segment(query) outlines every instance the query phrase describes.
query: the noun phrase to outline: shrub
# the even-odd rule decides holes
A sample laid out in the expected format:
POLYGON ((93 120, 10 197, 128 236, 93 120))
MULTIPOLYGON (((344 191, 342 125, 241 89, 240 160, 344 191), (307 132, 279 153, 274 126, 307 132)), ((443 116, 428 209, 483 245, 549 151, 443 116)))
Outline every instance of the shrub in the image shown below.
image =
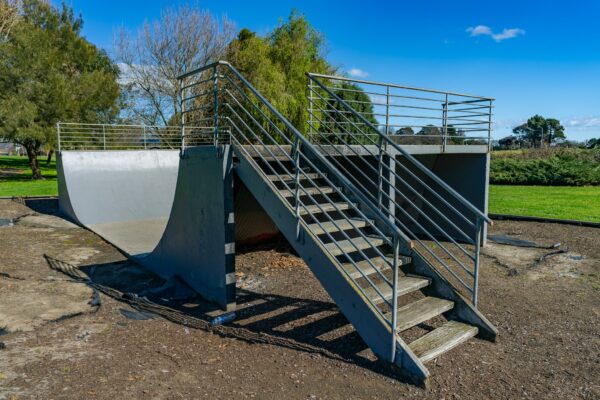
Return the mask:
POLYGON ((582 149, 563 148, 559 149, 534 149, 514 151, 496 152, 492 153, 490 172, 490 182, 496 184, 533 185, 566 185, 571 186, 600 185, 600 149, 592 149, 588 150, 582 149))

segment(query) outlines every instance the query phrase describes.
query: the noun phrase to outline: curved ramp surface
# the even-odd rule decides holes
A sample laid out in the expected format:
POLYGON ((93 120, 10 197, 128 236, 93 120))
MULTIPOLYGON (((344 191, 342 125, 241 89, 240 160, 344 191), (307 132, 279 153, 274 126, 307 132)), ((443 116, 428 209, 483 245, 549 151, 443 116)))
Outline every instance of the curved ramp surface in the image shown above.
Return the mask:
POLYGON ((167 279, 177 276, 204 297, 217 303, 224 309, 233 308, 235 299, 233 186, 231 149, 228 145, 218 148, 207 146, 186 149, 185 156, 180 158, 179 151, 111 151, 101 152, 79 151, 63 151, 58 158, 59 186, 59 205, 62 212, 77 222, 98 234, 143 265, 167 279))
POLYGON ((157 245, 165 229, 172 206, 174 198, 179 166, 179 151, 135 150, 137 151, 62 151, 58 158, 59 205, 61 212, 77 222, 95 232, 130 256, 137 256, 151 252, 157 245))

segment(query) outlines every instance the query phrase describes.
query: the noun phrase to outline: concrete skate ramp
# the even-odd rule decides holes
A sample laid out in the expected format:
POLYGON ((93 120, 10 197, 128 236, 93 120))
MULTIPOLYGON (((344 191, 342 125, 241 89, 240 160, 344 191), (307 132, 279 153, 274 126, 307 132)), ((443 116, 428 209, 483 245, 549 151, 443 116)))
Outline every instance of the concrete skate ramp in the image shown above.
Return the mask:
POLYGON ((58 158, 59 206, 62 213, 101 236, 138 262, 166 279, 178 277, 207 299, 215 302, 225 309, 233 308, 235 298, 233 176, 231 147, 227 146, 220 148, 204 146, 186 149, 185 157, 179 158, 179 151, 62 151, 58 158))
POLYGON ((179 151, 137 150, 135 151, 64 151, 57 157, 58 167, 59 205, 61 212, 80 224, 95 232, 130 256, 139 256, 151 252, 157 245, 165 229, 172 206, 176 188, 179 164, 179 151))

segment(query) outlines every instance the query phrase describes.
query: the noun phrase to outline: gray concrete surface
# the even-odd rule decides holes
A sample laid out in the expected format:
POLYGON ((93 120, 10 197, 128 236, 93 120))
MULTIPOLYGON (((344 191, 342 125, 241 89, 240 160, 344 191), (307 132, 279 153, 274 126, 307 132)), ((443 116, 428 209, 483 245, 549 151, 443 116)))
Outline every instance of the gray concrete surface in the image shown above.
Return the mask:
POLYGON ((214 301, 223 308, 230 308, 235 296, 232 156, 228 145, 219 150, 208 146, 188 149, 184 158, 180 159, 178 151, 112 151, 108 152, 64 151, 58 156, 59 208, 63 214, 96 233, 144 266, 166 279, 177 276, 207 299, 214 301))

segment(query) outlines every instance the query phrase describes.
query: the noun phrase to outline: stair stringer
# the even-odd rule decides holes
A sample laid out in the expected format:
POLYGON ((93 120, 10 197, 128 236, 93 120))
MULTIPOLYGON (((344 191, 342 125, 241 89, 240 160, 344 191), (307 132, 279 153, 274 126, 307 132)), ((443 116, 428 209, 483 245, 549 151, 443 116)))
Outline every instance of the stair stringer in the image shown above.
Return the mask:
POLYGON ((425 381, 429 377, 429 372, 403 341, 397 335, 396 350, 392 355, 392 330, 385 320, 372 307, 364 296, 342 269, 338 261, 328 254, 315 235, 313 235, 302 222, 297 236, 297 221, 287 203, 266 180, 256 163, 247 159, 241 151, 236 151, 240 163, 235 168, 236 173, 270 217, 298 254, 302 257, 313 273, 344 315, 354 327, 365 342, 380 359, 393 362, 404 370, 409 375, 421 381, 425 381))
POLYGON ((412 264, 407 265, 406 272, 430 278, 432 284, 420 290, 427 295, 434 296, 455 302, 452 310, 445 314, 448 319, 463 322, 478 327, 479 331, 477 337, 495 342, 498 332, 497 328, 476 308, 442 275, 432 266, 429 264, 421 254, 414 250, 411 252, 412 264))

